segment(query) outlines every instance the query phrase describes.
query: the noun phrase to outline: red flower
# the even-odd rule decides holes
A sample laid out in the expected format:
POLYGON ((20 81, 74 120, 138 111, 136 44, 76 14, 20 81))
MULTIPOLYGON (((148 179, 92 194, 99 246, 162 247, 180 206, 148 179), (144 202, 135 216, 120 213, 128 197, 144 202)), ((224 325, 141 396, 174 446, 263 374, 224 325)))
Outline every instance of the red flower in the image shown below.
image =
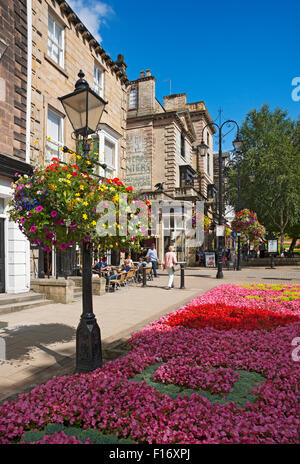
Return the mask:
POLYGON ((77 170, 79 170, 79 167, 78 166, 74 164, 75 165, 72 165, 73 168, 77 170))
POLYGON ((171 315, 165 323, 171 327, 181 325, 188 328, 200 329, 209 326, 219 330, 241 329, 246 330, 266 329, 269 330, 278 326, 282 326, 290 323, 299 321, 299 317, 295 315, 286 314, 271 312, 268 309, 239 307, 232 306, 220 303, 198 304, 189 304, 181 313, 171 315))
POLYGON ((130 186, 125 189, 128 191, 133 191, 133 188, 130 186))

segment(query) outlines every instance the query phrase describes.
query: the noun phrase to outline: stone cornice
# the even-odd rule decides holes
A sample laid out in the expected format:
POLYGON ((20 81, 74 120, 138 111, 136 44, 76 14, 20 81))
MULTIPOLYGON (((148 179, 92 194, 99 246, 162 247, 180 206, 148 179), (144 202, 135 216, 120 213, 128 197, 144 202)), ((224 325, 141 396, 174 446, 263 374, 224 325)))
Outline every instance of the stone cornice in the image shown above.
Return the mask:
POLYGON ((129 81, 130 85, 133 85, 137 83, 147 81, 152 80, 156 81, 156 78, 153 76, 145 76, 145 77, 137 79, 133 81, 129 81))
MULTIPOLYGON (((206 110, 199 110, 197 111, 189 111, 191 119, 191 120, 204 116, 207 124, 212 123, 213 123, 213 121, 208 111, 206 110)), ((211 129, 213 133, 216 133, 216 128, 212 124, 211 129)))
POLYGON ((96 54, 100 54, 101 57, 105 60, 106 64, 116 75, 125 86, 129 85, 128 77, 126 73, 126 65, 124 62, 122 67, 109 56, 95 38, 86 27, 67 2, 63 0, 53 0, 58 4, 63 15, 65 15, 68 21, 75 26, 76 31, 80 33, 84 39, 88 41, 90 48, 93 48, 96 54), (117 69, 113 66, 117 63, 117 69))
POLYGON ((186 135, 191 142, 192 143, 196 140, 196 136, 189 130, 185 130, 187 129, 185 127, 179 116, 177 111, 166 111, 168 112, 160 113, 152 113, 143 115, 135 116, 127 118, 127 122, 130 123, 136 120, 140 121, 141 120, 153 120, 151 121, 158 120, 164 120, 171 119, 177 123, 181 129, 181 130, 185 132, 186 135))

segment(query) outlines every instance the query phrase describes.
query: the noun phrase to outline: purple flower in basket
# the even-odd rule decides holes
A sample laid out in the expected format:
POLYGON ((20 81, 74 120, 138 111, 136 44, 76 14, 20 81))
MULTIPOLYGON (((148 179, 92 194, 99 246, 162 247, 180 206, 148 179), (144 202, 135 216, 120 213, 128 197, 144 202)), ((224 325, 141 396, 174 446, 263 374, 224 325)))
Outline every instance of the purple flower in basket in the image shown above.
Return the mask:
POLYGON ((51 248, 48 246, 44 247, 42 247, 42 250, 46 252, 51 252, 51 248))
POLYGON ((46 239, 49 240, 53 239, 54 238, 54 234, 51 232, 50 232, 46 235, 46 239))
POLYGON ((60 246, 61 251, 62 250, 66 250, 66 249, 68 245, 65 243, 61 243, 60 246))

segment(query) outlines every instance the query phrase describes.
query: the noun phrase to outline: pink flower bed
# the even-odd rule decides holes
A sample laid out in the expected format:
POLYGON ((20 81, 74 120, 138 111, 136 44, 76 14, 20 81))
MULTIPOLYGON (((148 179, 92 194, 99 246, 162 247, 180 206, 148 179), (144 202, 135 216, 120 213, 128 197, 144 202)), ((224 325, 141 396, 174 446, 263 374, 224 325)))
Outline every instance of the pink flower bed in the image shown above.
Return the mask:
POLYGON ((196 363, 191 363, 190 358, 181 357, 172 358, 166 363, 158 368, 153 376, 152 380, 170 384, 174 383, 188 388, 209 391, 213 393, 223 393, 232 391, 234 383, 239 379, 239 374, 230 368, 219 367, 213 371, 208 368, 204 368, 196 363))
MULTIPOLYGON (((218 330, 212 327, 193 329, 181 327, 170 327, 165 324, 167 318, 163 318, 132 336, 131 350, 124 358, 106 363, 104 367, 86 375, 77 375, 55 378, 25 394, 20 395, 16 401, 3 403, 0 407, 0 443, 9 443, 22 441, 25 431, 31 429, 41 429, 51 422, 88 428, 96 428, 103 432, 114 433, 119 437, 130 437, 139 443, 299 443, 299 408, 298 404, 299 390, 300 364, 292 360, 292 340, 300 334, 300 321, 268 330, 218 330), (233 401, 222 403, 213 403, 199 393, 185 394, 172 398, 146 383, 129 380, 149 367, 162 362, 153 375, 153 381, 178 385, 224 395, 232 390, 239 377, 237 370, 258 373, 265 378, 252 392, 254 400, 240 407, 233 401)), ((221 298, 229 299, 227 286, 223 285, 198 298, 204 301, 216 301, 221 298)), ((240 289, 229 286, 235 303, 240 289)), ((294 309, 286 308, 280 310, 294 313, 294 309)))

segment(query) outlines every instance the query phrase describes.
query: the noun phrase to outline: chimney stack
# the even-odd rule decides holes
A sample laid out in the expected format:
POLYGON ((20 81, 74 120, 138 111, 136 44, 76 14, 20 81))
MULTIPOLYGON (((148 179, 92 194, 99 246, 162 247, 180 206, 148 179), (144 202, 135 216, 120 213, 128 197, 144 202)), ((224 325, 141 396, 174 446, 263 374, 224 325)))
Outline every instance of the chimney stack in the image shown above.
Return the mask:
POLYGON ((144 78, 145 76, 145 71, 141 71, 140 74, 140 78, 144 78))
POLYGON ((151 76, 151 72, 148 68, 148 70, 146 70, 146 76, 149 77, 151 76))

